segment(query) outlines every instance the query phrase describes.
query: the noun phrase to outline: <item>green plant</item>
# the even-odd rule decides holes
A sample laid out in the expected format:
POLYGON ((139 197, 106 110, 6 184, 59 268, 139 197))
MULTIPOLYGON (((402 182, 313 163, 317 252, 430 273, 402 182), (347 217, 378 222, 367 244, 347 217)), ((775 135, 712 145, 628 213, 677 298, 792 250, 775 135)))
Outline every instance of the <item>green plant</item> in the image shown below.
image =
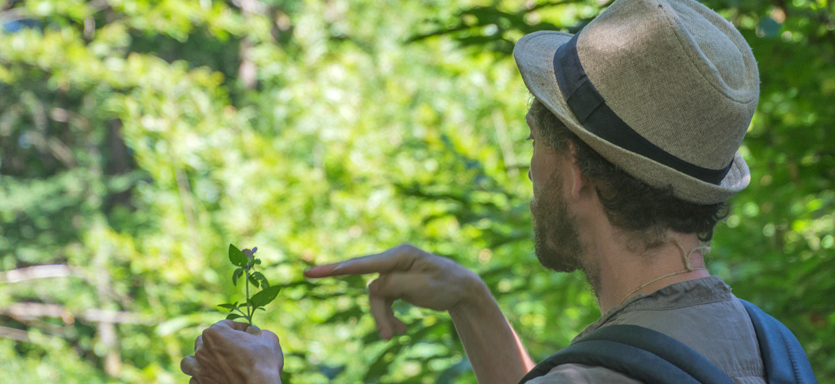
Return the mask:
POLYGON ((237 302, 217 305, 230 311, 226 318, 233 320, 239 318, 245 318, 250 325, 253 325, 252 318, 257 309, 264 310, 264 306, 273 301, 277 296, 280 290, 280 286, 271 286, 266 278, 262 273, 254 271, 254 267, 261 264, 261 260, 253 257, 258 248, 240 250, 230 243, 228 254, 229 259, 233 265, 238 267, 233 273, 232 279, 233 285, 237 286, 238 279, 245 275, 245 285, 246 299, 245 303, 240 304, 237 302), (250 283, 256 287, 262 290, 250 297, 250 283), (245 307, 245 311, 241 309, 245 307))

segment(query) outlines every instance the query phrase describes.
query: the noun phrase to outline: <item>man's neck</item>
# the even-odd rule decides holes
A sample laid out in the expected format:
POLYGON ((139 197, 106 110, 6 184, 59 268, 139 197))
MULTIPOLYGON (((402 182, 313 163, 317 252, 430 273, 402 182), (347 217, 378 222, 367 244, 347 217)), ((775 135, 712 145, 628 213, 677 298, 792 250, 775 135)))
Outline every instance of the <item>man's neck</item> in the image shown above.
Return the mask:
POLYGON ((596 241, 593 246, 587 247, 584 269, 597 297, 602 315, 611 308, 640 293, 650 293, 674 283, 711 276, 705 268, 702 250, 694 249, 700 246, 698 238, 695 234, 684 234, 668 232, 668 240, 661 245, 647 250, 629 248, 620 233, 611 233, 604 237, 602 241, 596 241), (690 256, 690 269, 686 268, 684 254, 693 250, 690 256), (681 245, 680 249, 676 242, 681 245))

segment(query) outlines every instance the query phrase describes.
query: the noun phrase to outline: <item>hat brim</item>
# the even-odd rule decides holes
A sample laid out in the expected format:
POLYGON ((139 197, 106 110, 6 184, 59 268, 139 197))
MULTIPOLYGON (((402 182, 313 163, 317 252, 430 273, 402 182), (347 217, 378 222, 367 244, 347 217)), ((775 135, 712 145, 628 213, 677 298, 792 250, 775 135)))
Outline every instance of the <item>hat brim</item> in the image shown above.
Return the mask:
POLYGON ((747 165, 739 152, 735 153, 732 164, 728 173, 719 185, 702 181, 636 153, 629 151, 611 143, 586 130, 570 110, 560 89, 554 73, 553 60, 556 50, 571 39, 574 35, 555 31, 540 31, 523 36, 516 44, 513 54, 525 84, 530 92, 563 122, 570 130, 602 156, 628 173, 654 187, 665 187, 672 185, 675 197, 699 204, 713 204, 725 201, 748 185, 750 181, 750 173, 747 165))

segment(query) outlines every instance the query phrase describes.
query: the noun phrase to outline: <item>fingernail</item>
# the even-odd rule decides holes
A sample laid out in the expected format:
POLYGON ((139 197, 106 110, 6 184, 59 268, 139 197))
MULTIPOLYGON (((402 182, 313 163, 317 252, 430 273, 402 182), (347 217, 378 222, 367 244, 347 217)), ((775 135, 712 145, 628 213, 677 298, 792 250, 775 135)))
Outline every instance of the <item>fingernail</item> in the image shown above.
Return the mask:
POLYGON ((343 262, 338 265, 337 266, 337 267, 332 270, 331 269, 331 274, 332 273, 342 268, 345 264, 345 262, 343 262))

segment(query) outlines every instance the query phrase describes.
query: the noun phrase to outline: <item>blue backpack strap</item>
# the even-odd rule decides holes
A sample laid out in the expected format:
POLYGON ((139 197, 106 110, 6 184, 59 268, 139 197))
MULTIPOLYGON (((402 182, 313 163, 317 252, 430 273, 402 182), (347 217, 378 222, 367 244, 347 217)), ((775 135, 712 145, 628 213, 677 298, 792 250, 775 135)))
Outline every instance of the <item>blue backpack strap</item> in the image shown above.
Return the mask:
POLYGON ((810 364, 802 347, 790 330, 777 320, 749 302, 740 299, 751 319, 757 336, 766 373, 767 384, 787 384, 791 383, 808 384, 817 383, 810 364))
POLYGON ((706 358, 685 344, 662 333, 635 325, 611 325, 600 328, 558 352, 539 364, 521 380, 520 384, 524 383, 536 377, 543 376, 556 366, 570 363, 604 367, 618 372, 647 384, 679 383, 684 384, 734 384, 733 380, 706 358))

